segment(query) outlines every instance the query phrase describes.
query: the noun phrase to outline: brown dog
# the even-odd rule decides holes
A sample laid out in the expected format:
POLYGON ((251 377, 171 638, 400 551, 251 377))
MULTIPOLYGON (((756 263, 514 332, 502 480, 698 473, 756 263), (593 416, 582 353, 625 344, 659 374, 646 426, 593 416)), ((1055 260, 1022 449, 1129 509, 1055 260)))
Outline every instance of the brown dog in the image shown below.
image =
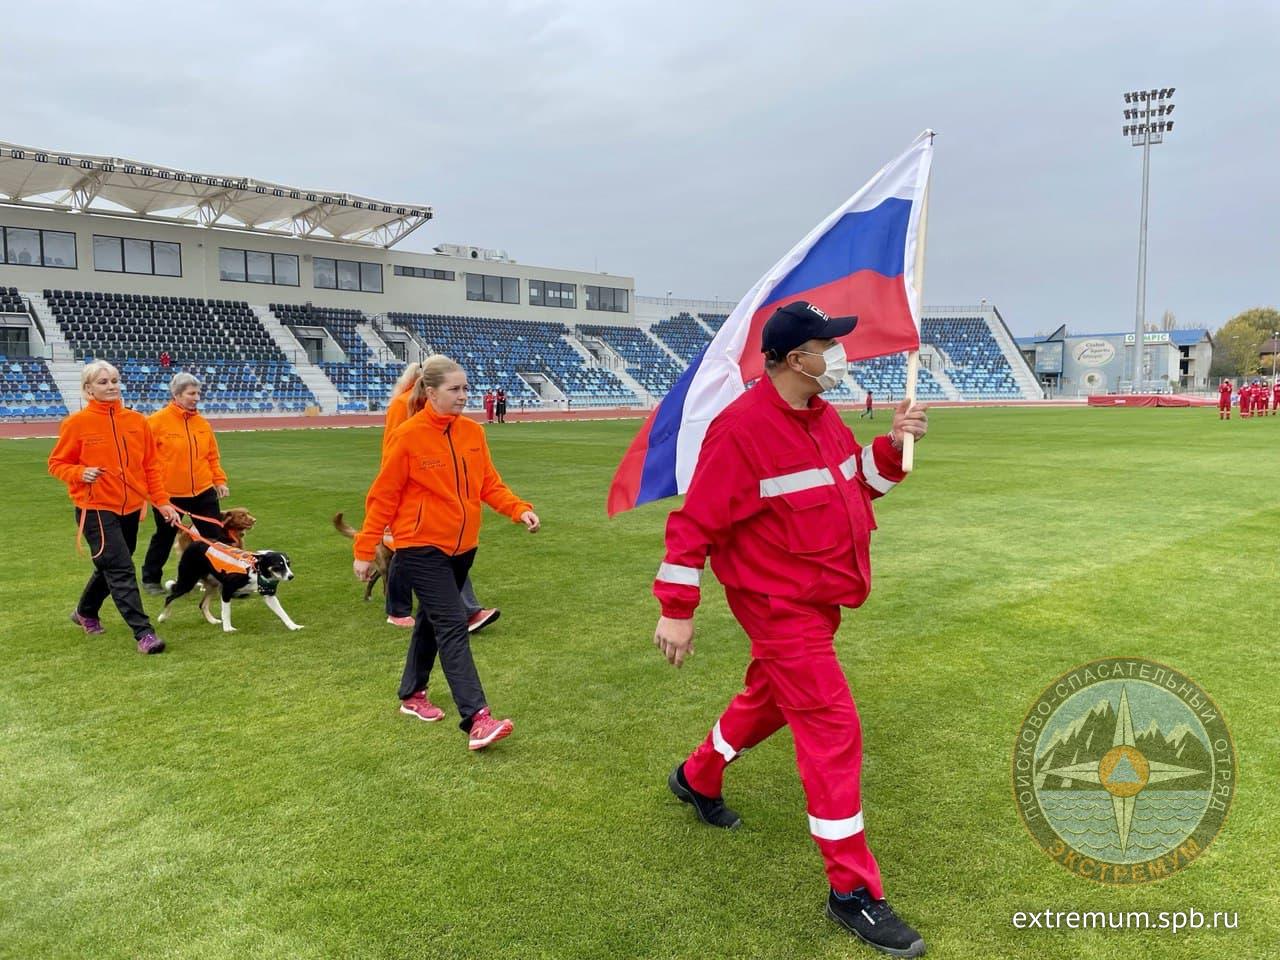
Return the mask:
MULTIPOLYGON (((383 581, 383 593, 386 594, 386 579, 393 552, 384 541, 379 543, 375 551, 374 566, 374 573, 366 583, 364 601, 370 600, 373 587, 375 583, 380 577, 383 581)), ((333 517, 333 523, 338 532, 349 538, 354 539, 358 531, 346 524, 343 513, 339 512, 333 517)))
MULTIPOLYGON (((240 548, 244 548, 244 536, 256 523, 256 519, 247 508, 237 507, 222 512, 219 516, 226 536, 217 539, 240 548)), ((181 528, 176 539, 175 548, 178 558, 190 546, 194 539, 181 528)))

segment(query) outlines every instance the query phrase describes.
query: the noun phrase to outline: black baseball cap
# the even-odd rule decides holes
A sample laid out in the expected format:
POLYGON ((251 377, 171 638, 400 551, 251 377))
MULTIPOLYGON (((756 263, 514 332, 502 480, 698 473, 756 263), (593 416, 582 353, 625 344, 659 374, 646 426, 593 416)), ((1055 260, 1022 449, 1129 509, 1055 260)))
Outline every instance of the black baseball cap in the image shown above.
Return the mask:
POLYGON ((761 348, 763 353, 770 354, 779 359, 811 339, 835 339, 846 335, 854 329, 858 320, 857 316, 830 317, 819 308, 806 301, 795 301, 777 309, 767 321, 762 332, 761 348))

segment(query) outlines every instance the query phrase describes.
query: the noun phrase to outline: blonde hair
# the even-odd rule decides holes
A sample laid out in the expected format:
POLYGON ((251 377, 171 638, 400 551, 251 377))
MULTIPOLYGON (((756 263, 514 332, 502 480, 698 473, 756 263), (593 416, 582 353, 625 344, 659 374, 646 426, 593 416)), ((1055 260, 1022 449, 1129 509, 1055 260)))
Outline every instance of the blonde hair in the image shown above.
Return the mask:
POLYGON ((82 393, 89 398, 89 385, 100 373, 107 372, 114 373, 118 379, 120 375, 118 368, 106 360, 96 360, 85 365, 81 374, 81 383, 82 393))
POLYGON ((391 394, 391 400, 412 388, 420 377, 422 367, 420 363, 415 361, 407 364, 394 385, 391 394))
POLYGON ((420 374, 407 403, 409 414, 413 415, 420 411, 427 403, 426 389, 439 387, 448 374, 462 372, 463 368, 449 357, 439 354, 428 356, 421 364, 420 374))

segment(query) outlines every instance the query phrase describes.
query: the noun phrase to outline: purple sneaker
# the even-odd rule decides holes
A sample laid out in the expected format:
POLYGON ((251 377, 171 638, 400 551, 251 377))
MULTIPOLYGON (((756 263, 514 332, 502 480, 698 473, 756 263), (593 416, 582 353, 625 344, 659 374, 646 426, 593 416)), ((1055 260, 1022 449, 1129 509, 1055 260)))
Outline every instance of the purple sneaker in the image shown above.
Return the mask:
POLYGON ((90 635, 103 634, 105 631, 99 619, 83 616, 74 610, 70 616, 70 621, 81 627, 85 633, 90 635))
POLYGON ((146 654, 157 654, 162 653, 165 649, 165 643, 153 633, 149 632, 142 635, 137 639, 137 648, 139 653, 146 654))

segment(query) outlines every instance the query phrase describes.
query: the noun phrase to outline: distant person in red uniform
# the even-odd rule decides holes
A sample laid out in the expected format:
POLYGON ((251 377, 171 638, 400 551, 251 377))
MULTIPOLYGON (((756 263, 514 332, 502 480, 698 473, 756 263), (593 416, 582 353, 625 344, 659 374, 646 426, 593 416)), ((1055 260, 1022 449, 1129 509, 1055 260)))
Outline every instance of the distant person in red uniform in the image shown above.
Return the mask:
POLYGON ((1270 405, 1270 391, 1268 386, 1265 381, 1259 383, 1257 390, 1257 407, 1259 411, 1259 416, 1267 416, 1270 405))
POLYGON ((493 423, 495 415, 496 396, 491 388, 484 393, 483 404, 487 423, 493 423))
POLYGON ((858 419, 867 418, 875 419, 874 418, 873 395, 871 390, 866 391, 865 404, 865 409, 858 419))
POLYGON ((700 745, 668 778, 669 789, 711 827, 734 828, 742 822, 721 797, 726 765, 785 726, 790 726, 807 803, 809 830, 824 859, 829 883, 828 916, 878 949, 905 958, 924 953, 924 939, 894 913, 884 897, 880 871, 866 841, 860 792, 862 741, 858 713, 832 642, 844 607, 861 606, 871 588, 870 537, 875 523, 870 503, 902 481, 901 450, 904 435, 923 436, 927 430, 926 407, 903 402, 895 409, 891 432, 861 447, 833 407, 818 396, 842 382, 848 363, 838 339, 853 330, 856 317, 833 318, 801 300, 776 310, 761 333, 767 374, 715 418, 707 432, 684 505, 668 517, 665 557, 653 587, 662 607, 653 642, 676 667, 692 652, 694 612, 700 601, 700 577, 708 558, 751 645, 745 684, 700 745))
POLYGON ((1271 412, 1272 416, 1275 416, 1278 408, 1280 408, 1280 378, 1279 380, 1274 381, 1272 391, 1272 405, 1271 412))
POLYGON ((167 369, 171 366, 172 360, 171 356, 167 350, 161 353, 159 357, 159 362, 163 368, 167 369))
POLYGON ((1220 420, 1230 420, 1231 403, 1233 388, 1230 380, 1224 380, 1220 385, 1218 407, 1220 420))
POLYGON ((1251 418, 1252 396, 1252 389, 1250 385, 1246 383, 1242 383, 1239 392, 1239 404, 1240 414, 1242 418, 1251 418))

